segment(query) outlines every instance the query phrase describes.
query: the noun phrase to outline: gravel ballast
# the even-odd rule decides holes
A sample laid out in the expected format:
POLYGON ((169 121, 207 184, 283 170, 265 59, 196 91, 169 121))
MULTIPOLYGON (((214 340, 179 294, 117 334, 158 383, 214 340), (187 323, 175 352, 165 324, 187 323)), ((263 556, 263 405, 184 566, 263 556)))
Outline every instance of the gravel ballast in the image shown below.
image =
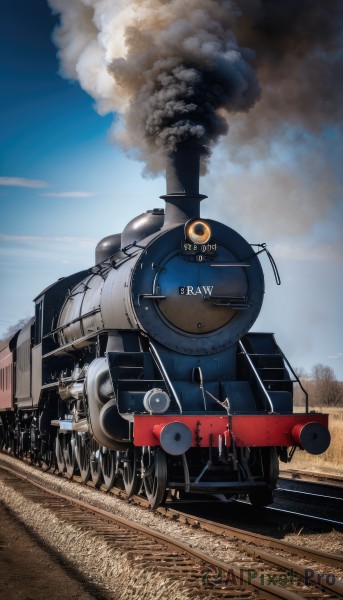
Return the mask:
POLYGON ((140 568, 135 568, 134 561, 130 560, 121 550, 117 550, 80 527, 66 523, 52 514, 50 510, 40 506, 38 512, 36 503, 26 499, 0 480, 0 501, 10 506, 12 513, 38 536, 47 545, 54 548, 80 571, 106 592, 106 597, 117 600, 131 598, 135 600, 160 600, 167 598, 178 600, 187 599, 189 590, 180 581, 170 580, 166 577, 162 579, 160 575, 149 570, 140 568))

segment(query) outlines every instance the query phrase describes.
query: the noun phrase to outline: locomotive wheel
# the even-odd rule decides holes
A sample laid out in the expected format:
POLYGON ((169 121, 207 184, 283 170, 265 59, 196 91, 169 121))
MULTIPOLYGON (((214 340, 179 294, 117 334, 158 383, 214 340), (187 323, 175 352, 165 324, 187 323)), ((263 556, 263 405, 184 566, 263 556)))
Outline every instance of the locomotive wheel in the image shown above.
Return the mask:
POLYGON ((41 464, 43 471, 46 471, 53 467, 55 461, 54 450, 54 444, 50 437, 49 438, 46 442, 42 444, 41 455, 41 464))
POLYGON ((272 503, 273 499, 273 492, 276 486, 279 473, 279 465, 277 452, 275 447, 261 449, 261 455, 263 467, 266 479, 266 487, 256 489, 249 492, 248 496, 252 506, 257 508, 266 506, 272 503))
POLYGON ((137 449, 134 447, 129 449, 124 453, 123 464, 123 468, 122 472, 125 491, 128 497, 129 498, 138 493, 140 488, 141 482, 138 471, 137 464, 138 462, 137 449))
POLYGON ((143 453, 142 460, 144 471, 143 482, 146 494, 152 510, 155 510, 163 501, 166 495, 167 475, 167 462, 165 452, 160 448, 154 448, 150 447, 143 453))
POLYGON ((65 437, 64 454, 66 468, 67 476, 71 479, 77 470, 77 466, 75 453, 76 443, 75 434, 70 435, 66 433, 65 437))
POLYGON ((52 450, 48 452, 45 452, 44 456, 42 456, 41 463, 41 467, 43 471, 48 471, 53 465, 54 459, 52 450))
POLYGON ((89 440, 80 434, 76 433, 75 439, 76 443, 75 448, 75 456, 77 464, 79 469, 82 482, 84 485, 89 480, 91 475, 90 468, 90 459, 89 440))
POLYGON ((100 453, 100 462, 103 480, 104 480, 104 487, 106 491, 109 491, 113 486, 115 478, 116 472, 116 456, 114 452, 103 447, 100 453))
MULTIPOLYGON (((30 461, 33 465, 41 466, 40 446, 39 437, 39 433, 34 423, 31 423, 29 434, 29 449, 28 453, 30 461)), ((17 442, 17 456, 19 457, 21 456, 20 439, 20 434, 18 431, 17 442)))
POLYGON ((90 444, 90 472, 92 481, 95 487, 100 487, 102 478, 102 472, 100 460, 100 445, 93 439, 91 439, 90 444))
POLYGON ((64 457, 64 442, 65 444, 64 437, 66 437, 62 434, 57 434, 55 444, 55 452, 58 472, 62 474, 63 473, 65 472, 66 468, 64 457))

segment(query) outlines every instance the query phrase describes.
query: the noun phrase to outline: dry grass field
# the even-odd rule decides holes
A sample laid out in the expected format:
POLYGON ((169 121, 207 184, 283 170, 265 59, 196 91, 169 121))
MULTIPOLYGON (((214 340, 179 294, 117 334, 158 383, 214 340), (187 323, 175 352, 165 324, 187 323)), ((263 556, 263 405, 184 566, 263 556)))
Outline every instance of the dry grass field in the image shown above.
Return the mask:
POLYGON ((293 468, 303 470, 315 471, 343 476, 343 408, 326 408, 320 409, 316 408, 316 412, 329 413, 329 428, 331 436, 331 443, 329 448, 324 454, 316 456, 311 455, 304 451, 297 449, 291 462, 287 465, 284 463, 280 463, 280 468, 293 468))

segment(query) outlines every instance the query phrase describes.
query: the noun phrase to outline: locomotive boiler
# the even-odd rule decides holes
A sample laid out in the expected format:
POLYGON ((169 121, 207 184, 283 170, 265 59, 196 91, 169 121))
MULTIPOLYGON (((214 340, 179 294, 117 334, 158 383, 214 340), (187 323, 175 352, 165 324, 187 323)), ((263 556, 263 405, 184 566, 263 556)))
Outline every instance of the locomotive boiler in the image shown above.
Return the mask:
POLYGON ((316 455, 326 450, 330 441, 327 415, 309 413, 306 392, 303 413, 293 413, 293 383, 300 383, 272 334, 250 331, 261 309, 264 295, 264 278, 258 254, 266 249, 264 243, 255 248, 227 225, 200 216, 200 203, 205 197, 199 193, 199 154, 191 144, 184 144, 168 156, 165 210, 153 209, 133 219, 122 232, 103 239, 96 248, 96 266, 57 281, 35 299, 35 317, 0 349, 0 361, 10 361, 15 384, 0 400, 4 444, 19 454, 28 454, 34 460, 72 476, 77 472, 85 483, 90 478, 109 489, 114 483, 121 485, 129 496, 144 490, 153 509, 163 502, 169 492, 174 498, 197 492, 231 496, 248 495, 252 505, 270 504, 278 475, 279 460, 288 462, 297 446, 316 455))

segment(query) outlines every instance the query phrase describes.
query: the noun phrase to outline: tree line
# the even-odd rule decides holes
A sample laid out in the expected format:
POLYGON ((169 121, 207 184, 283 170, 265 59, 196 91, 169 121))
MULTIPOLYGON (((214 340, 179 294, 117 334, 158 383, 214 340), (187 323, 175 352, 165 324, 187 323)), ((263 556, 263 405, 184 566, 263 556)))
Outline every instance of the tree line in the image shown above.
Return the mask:
MULTIPOLYGON (((314 365, 310 374, 306 374, 301 370, 297 372, 298 376, 309 395, 309 403, 312 408, 329 407, 343 407, 343 381, 338 381, 333 369, 329 366, 319 363, 314 365)), ((295 406, 303 405, 303 395, 300 389, 295 389, 294 400, 295 406)))

